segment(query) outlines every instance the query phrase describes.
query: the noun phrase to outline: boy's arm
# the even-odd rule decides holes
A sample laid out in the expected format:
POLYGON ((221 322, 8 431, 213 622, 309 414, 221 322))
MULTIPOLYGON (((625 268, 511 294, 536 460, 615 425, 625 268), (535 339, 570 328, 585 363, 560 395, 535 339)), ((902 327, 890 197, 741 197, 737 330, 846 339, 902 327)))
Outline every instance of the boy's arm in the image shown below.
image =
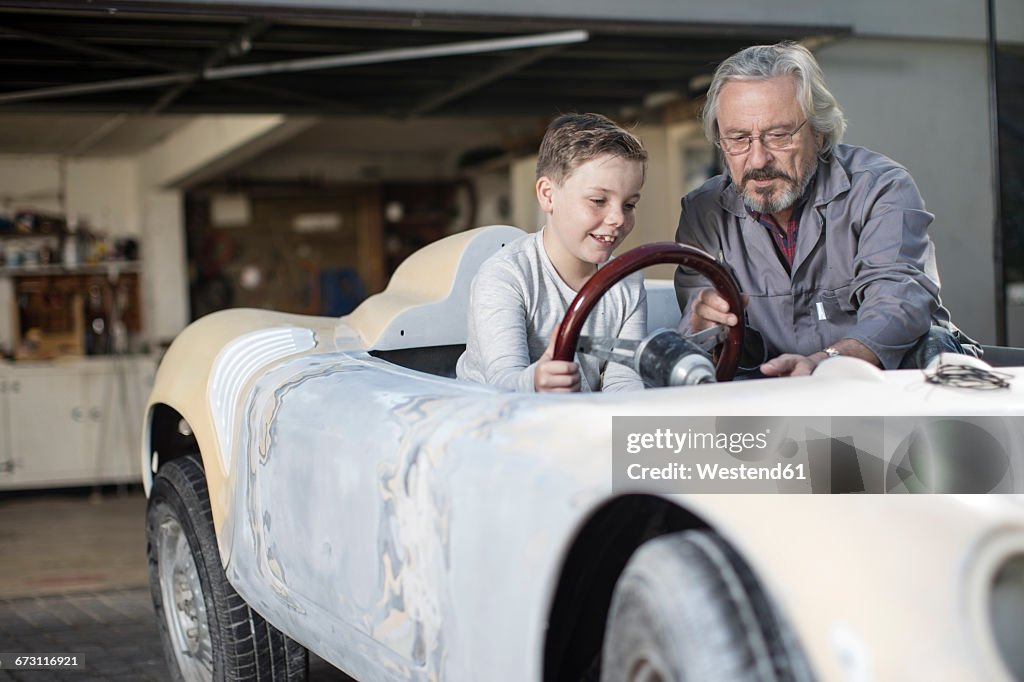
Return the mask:
MULTIPOLYGON (((647 298, 642 275, 634 280, 633 275, 625 282, 633 292, 638 289, 638 294, 627 297, 627 301, 635 301, 631 310, 627 310, 625 319, 618 333, 619 338, 640 340, 647 334, 647 298)), ((616 362, 608 362, 605 367, 603 375, 602 388, 604 392, 637 390, 645 388, 643 382, 639 375, 632 369, 616 362)))
POLYGON ((467 377, 481 382, 521 392, 534 392, 534 364, 530 358, 527 330, 527 308, 522 285, 517 284, 514 274, 503 267, 488 267, 486 263, 472 282, 469 309, 467 351, 472 357, 479 376, 467 377))

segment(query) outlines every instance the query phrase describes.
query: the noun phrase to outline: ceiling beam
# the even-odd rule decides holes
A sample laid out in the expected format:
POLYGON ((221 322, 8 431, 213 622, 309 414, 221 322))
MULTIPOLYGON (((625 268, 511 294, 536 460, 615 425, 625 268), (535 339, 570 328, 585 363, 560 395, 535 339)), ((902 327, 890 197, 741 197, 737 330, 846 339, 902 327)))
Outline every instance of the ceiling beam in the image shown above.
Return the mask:
POLYGON ((187 80, 193 76, 187 73, 170 73, 160 75, 118 79, 107 81, 41 88, 30 90, 4 93, 0 94, 0 103, 18 102, 86 94, 153 87, 187 80))
MULTIPOLYGON (((199 77, 189 72, 178 72, 159 75, 53 87, 0 94, 0 103, 19 102, 57 97, 151 87, 176 83, 193 83, 200 79, 205 81, 370 64, 462 55, 496 51, 564 45, 586 41, 590 37, 584 30, 559 32, 506 38, 458 42, 410 48, 370 51, 357 54, 341 55, 258 64, 223 67, 203 68, 199 77)), ((110 58, 114 51, 104 50, 110 58)))
POLYGON ((274 73, 284 73, 423 59, 454 56, 584 42, 590 38, 586 31, 564 31, 562 32, 538 34, 508 38, 488 39, 405 48, 378 50, 352 54, 291 60, 269 63, 215 68, 206 70, 203 75, 208 80, 264 75, 274 73))
POLYGON ((271 26, 270 22, 262 18, 257 18, 251 20, 237 30, 231 39, 216 48, 208 55, 203 64, 191 80, 181 82, 167 89, 146 113, 153 114, 159 114, 168 108, 171 104, 192 87, 193 84, 201 78, 203 72, 220 64, 228 58, 248 53, 251 49, 252 40, 264 32, 271 26))
POLYGON ((0 33, 4 33, 35 42, 66 50, 71 52, 109 59, 113 61, 144 66, 165 72, 176 72, 182 70, 158 61, 153 60, 128 52, 99 47, 77 40, 43 34, 6 25, 0 25, 0 33))
POLYGON ((411 108, 408 114, 410 118, 420 116, 435 110, 441 106, 489 84, 509 74, 513 73, 550 55, 563 49, 563 45, 555 45, 537 49, 502 63, 485 73, 462 80, 448 89, 425 98, 411 108))
MULTIPOLYGON (((5 33, 79 54, 85 54, 122 63, 148 67, 166 73, 163 77, 159 75, 132 79, 118 79, 88 84, 61 86, 0 94, 0 104, 6 103, 31 101, 99 92, 107 92, 195 82, 196 76, 193 69, 147 58, 128 52, 99 47, 77 40, 52 36, 8 26, 0 26, 0 33, 5 33)), ((236 90, 272 96, 287 101, 293 101, 326 109, 334 113, 350 112, 354 110, 351 106, 331 99, 266 85, 228 81, 225 86, 236 90)), ((258 20, 247 25, 255 29, 261 26, 258 20)), ((244 28, 235 38, 245 33, 244 28)), ((214 52, 211 57, 217 56, 220 52, 214 52)), ((224 47, 230 49, 231 42, 224 47)))

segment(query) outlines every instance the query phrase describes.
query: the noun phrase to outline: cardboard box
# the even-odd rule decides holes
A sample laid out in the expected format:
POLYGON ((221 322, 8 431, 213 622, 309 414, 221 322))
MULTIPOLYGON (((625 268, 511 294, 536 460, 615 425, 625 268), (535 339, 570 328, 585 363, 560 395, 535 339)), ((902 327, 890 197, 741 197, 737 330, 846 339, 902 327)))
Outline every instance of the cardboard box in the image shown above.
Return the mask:
POLYGON ((84 313, 81 294, 75 294, 71 299, 72 330, 68 332, 49 332, 36 328, 29 329, 19 338, 17 324, 15 328, 15 360, 49 360, 64 356, 83 356, 85 351, 85 332, 84 313))

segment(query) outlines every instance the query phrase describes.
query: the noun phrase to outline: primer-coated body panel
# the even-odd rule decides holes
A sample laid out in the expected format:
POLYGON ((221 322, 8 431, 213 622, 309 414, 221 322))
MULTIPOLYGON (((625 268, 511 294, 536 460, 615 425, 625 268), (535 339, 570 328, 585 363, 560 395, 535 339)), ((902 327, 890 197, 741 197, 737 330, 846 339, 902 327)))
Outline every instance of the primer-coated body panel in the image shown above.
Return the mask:
MULTIPOLYGON (((229 579, 241 595, 276 627, 361 681, 528 682, 542 680, 545 632, 566 554, 589 517, 612 499, 612 425, 614 416, 759 415, 1024 415, 1024 369, 1011 369, 1012 388, 998 391, 966 391, 928 384, 920 371, 882 372, 848 357, 826 361, 812 377, 648 390, 629 394, 526 395, 421 374, 370 356, 359 320, 374 319, 373 330, 407 331, 377 316, 371 304, 359 317, 337 320, 253 311, 224 311, 195 322, 175 341, 160 367, 149 408, 169 406, 189 422, 204 462, 222 559, 229 579), (215 389, 210 381, 225 347, 263 329, 293 329, 286 336, 304 341, 260 361, 215 389)), ((665 495, 726 538, 753 568, 806 651, 819 682, 926 680, 930 682, 1007 682, 983 614, 991 563, 1010 552, 1024 552, 1024 505, 1018 496, 742 495, 665 495)), ((651 287, 648 296, 671 296, 671 287, 651 287)), ((144 439, 142 457, 159 461, 144 439)), ((508 227, 486 235, 506 239, 508 227)), ((414 263, 405 272, 428 272, 414 263)))
MULTIPOLYGON (((244 598, 281 628, 359 679, 540 680, 544 627, 567 543, 591 512, 611 497, 611 422, 614 415, 728 414, 740 384, 650 391, 625 401, 601 395, 558 397, 510 394, 404 370, 364 354, 338 352, 287 359, 258 380, 246 405, 236 476, 240 493, 228 516, 235 525, 228 574, 244 598), (550 423, 578 425, 553 430, 550 423)), ((1000 527, 1022 534, 1021 506, 999 498, 770 496, 703 495, 670 498, 710 522, 745 554, 781 603, 796 607, 794 625, 821 669, 839 676, 837 646, 863 650, 861 665, 907 680, 927 669, 933 680, 991 679, 962 645, 907 659, 887 643, 927 623, 929 639, 975 637, 960 592, 978 539, 1000 527), (870 600, 858 589, 837 589, 847 582, 872 585, 870 600)), ((887 373, 884 381, 829 379, 838 397, 831 409, 849 411, 884 400, 906 410, 908 394, 938 413, 964 414, 963 401, 947 398, 948 390, 924 386, 919 372, 887 373)), ((820 405, 821 377, 789 382, 757 383, 764 405, 780 399, 809 413, 820 405)), ((1003 408, 984 397, 977 407, 984 414, 1003 408)))

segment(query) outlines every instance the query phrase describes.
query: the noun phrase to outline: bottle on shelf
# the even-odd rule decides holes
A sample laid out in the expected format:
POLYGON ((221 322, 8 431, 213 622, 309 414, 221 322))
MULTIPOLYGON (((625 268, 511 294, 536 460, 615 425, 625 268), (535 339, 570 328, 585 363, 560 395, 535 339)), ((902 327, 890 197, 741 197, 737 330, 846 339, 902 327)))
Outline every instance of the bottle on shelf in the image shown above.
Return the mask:
POLYGON ((70 232, 63 236, 63 242, 61 246, 61 262, 67 267, 75 267, 79 265, 80 261, 80 250, 77 230, 70 232))
POLYGON ((98 284, 91 284, 88 288, 86 304, 86 331, 85 346, 87 355, 101 355, 110 353, 110 327, 102 290, 98 284))

